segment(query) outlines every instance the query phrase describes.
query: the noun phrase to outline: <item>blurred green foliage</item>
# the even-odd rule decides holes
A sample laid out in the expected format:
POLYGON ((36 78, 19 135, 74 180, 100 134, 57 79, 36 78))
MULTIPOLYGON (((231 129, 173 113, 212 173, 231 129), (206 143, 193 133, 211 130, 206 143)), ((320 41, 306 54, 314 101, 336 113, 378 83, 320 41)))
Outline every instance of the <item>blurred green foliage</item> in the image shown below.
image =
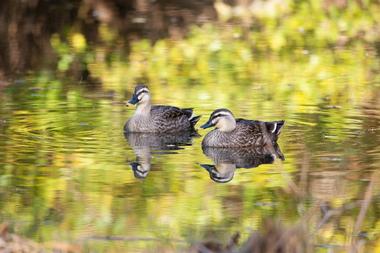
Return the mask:
POLYGON ((243 6, 239 5, 235 7, 228 6, 221 1, 217 1, 216 6, 220 18, 225 22, 236 19, 243 21, 249 31, 247 36, 258 48, 266 50, 280 51, 287 48, 296 47, 302 47, 311 48, 361 43, 371 43, 378 42, 380 37, 379 29, 380 13, 380 5, 378 1, 341 1, 327 0, 323 1, 315 0, 309 0, 305 1, 295 0, 280 1, 276 0, 264 1, 260 0, 251 2, 243 6))

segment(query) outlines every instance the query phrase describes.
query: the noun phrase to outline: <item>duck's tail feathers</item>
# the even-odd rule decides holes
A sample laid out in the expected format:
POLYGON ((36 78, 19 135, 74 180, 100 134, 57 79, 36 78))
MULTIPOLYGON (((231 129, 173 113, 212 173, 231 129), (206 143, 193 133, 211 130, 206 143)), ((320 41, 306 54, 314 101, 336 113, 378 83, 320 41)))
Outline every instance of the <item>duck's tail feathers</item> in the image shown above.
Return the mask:
POLYGON ((194 127, 199 120, 201 116, 198 116, 194 115, 193 110, 193 108, 185 108, 181 109, 189 119, 190 122, 193 127, 194 127))
POLYGON ((267 127, 267 129, 268 131, 276 136, 277 136, 281 133, 281 129, 282 129, 285 123, 285 121, 283 120, 279 121, 268 122, 266 123, 267 127))
POLYGON ((193 116, 193 108, 182 108, 181 110, 188 118, 192 118, 193 116))

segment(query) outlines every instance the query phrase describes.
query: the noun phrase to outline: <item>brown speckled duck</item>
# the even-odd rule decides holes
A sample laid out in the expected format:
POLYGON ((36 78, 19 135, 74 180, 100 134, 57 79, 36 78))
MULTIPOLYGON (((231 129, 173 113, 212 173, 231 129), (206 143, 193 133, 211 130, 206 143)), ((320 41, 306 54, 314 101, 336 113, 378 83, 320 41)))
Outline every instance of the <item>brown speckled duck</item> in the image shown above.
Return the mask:
POLYGON ((124 127, 124 131, 128 133, 130 132, 151 133, 173 133, 189 131, 194 131, 194 127, 200 117, 193 114, 193 108, 188 108, 182 109, 177 107, 164 105, 151 105, 151 99, 150 92, 147 86, 141 84, 136 86, 133 96, 128 102, 130 104, 137 105, 135 113, 127 122, 124 127))
POLYGON ((215 126, 215 129, 208 133, 202 141, 202 147, 238 147, 263 146, 275 143, 284 125, 284 120, 280 121, 266 122, 253 120, 239 119, 235 119, 231 111, 223 108, 215 110, 210 116, 209 120, 205 124, 200 127, 204 129, 215 126))

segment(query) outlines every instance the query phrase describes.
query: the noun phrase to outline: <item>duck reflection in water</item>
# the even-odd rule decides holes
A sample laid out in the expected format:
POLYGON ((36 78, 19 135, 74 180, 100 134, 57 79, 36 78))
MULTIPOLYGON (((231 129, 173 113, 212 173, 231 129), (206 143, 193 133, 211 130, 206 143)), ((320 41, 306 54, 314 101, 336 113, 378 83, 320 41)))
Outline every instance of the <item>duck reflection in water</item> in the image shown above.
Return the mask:
POLYGON ((154 154, 160 155, 165 154, 175 154, 177 150, 183 149, 184 146, 188 146, 192 145, 192 137, 200 136, 195 132, 180 132, 182 133, 160 134, 160 135, 149 133, 125 133, 125 137, 127 141, 134 151, 136 155, 136 160, 130 163, 131 168, 133 171, 135 178, 143 179, 146 178, 148 174, 151 169, 151 159, 154 154))
POLYGON ((207 147, 203 147, 203 152, 205 155, 213 160, 214 164, 201 164, 202 167, 206 169, 209 173, 212 180, 219 183, 226 183, 232 180, 236 169, 241 168, 252 168, 257 167, 262 164, 268 164, 273 163, 275 159, 279 159, 283 160, 285 159, 277 143, 272 144, 274 145, 269 145, 256 147, 242 148, 223 148, 207 147))

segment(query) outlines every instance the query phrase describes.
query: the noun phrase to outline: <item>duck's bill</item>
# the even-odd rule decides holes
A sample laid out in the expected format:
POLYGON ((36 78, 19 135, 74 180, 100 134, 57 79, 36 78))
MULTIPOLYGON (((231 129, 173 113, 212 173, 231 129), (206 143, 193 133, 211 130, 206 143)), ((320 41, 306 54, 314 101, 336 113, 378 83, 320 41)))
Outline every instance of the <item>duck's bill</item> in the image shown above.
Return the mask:
POLYGON ((134 105, 138 103, 139 101, 136 95, 134 94, 130 100, 129 99, 127 103, 131 105, 134 105))
POLYGON ((204 124, 199 127, 203 129, 209 128, 214 126, 215 125, 211 123, 213 122, 209 121, 204 124))

